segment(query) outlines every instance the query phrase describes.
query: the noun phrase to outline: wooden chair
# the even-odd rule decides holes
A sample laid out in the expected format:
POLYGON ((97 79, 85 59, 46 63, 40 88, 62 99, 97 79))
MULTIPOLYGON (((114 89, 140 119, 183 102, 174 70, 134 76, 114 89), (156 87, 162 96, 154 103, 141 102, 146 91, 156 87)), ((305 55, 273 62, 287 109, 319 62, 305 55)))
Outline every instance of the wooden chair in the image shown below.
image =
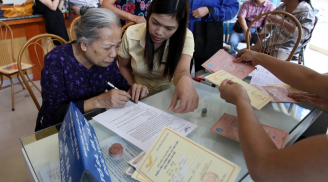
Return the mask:
MULTIPOLYGON (((126 24, 122 27, 122 38, 123 36, 123 35, 129 26, 136 24, 135 22, 130 22, 126 24)), ((119 55, 116 56, 117 60, 117 65, 119 68, 119 55)))
MULTIPOLYGON (((290 61, 296 50, 301 40, 302 30, 301 24, 299 22, 294 16, 286 12, 282 11, 271 11, 262 14, 258 16, 252 21, 248 27, 247 32, 247 34, 249 34, 251 26, 254 24, 260 19, 266 16, 265 20, 266 24, 261 33, 265 33, 266 37, 261 43, 260 41, 261 48, 260 52, 268 54, 273 55, 276 57, 275 51, 279 51, 280 48, 283 43, 289 38, 296 28, 297 27, 299 31, 298 32, 298 37, 296 42, 286 61, 290 61), (282 34, 283 33, 281 33, 284 28, 284 24, 287 19, 292 21, 294 25, 294 29, 290 32, 279 47, 276 46, 279 39, 282 34), (267 17, 268 15, 276 15, 281 17, 281 21, 280 19, 277 23, 272 22, 272 20, 267 17)), ((246 41, 247 45, 247 49, 250 49, 250 41, 248 36, 247 35, 246 41)), ((260 33, 256 31, 257 35, 259 40, 260 40, 260 33)))
MULTIPOLYGON (((0 91, 1 89, 4 81, 3 80, 3 76, 8 77, 11 83, 11 91, 12 107, 12 111, 16 110, 15 109, 14 102, 14 95, 20 92, 25 90, 25 88, 21 81, 19 77, 19 73, 17 68, 17 64, 14 57, 13 37, 13 33, 10 27, 5 23, 1 21, 0 22, 0 77, 1 81, 0 86, 0 91), (14 92, 14 86, 13 79, 16 75, 19 82, 23 89, 17 92, 14 92), (11 45, 8 47, 9 43, 11 45)), ((23 70, 27 70, 33 67, 31 66, 33 65, 24 64, 23 69, 23 70)), ((27 73, 26 76, 28 76, 27 73)))
POLYGON ((22 78, 24 83, 36 106, 39 111, 40 109, 40 105, 37 100, 34 93, 31 88, 31 86, 28 82, 27 79, 31 82, 36 89, 41 93, 41 91, 34 83, 29 77, 24 77, 24 75, 27 75, 26 70, 22 69, 22 60, 25 55, 28 60, 33 66, 33 70, 40 78, 41 76, 41 71, 39 71, 43 68, 44 62, 43 57, 55 47, 53 43, 54 40, 58 41, 62 44, 66 44, 67 42, 62 38, 56 35, 50 34, 42 34, 31 38, 31 39, 27 41, 19 52, 17 61, 19 73, 22 78), (35 63, 37 64, 32 64, 35 63))
POLYGON ((77 23, 80 18, 80 16, 78 17, 76 17, 71 23, 69 31, 69 38, 71 42, 75 40, 76 40, 75 30, 77 23))

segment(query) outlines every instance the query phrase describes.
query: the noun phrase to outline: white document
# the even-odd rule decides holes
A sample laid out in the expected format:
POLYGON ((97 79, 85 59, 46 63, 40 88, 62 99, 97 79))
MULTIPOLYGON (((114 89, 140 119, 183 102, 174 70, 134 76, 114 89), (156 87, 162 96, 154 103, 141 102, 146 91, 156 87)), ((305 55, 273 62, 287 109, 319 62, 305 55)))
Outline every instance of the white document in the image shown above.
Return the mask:
POLYGON ((251 73, 252 77, 251 81, 250 82, 251 85, 268 86, 270 84, 283 84, 285 83, 280 80, 270 72, 268 70, 261 66, 257 66, 257 69, 255 70, 251 73))
POLYGON ((122 108, 114 108, 109 110, 94 117, 93 119, 106 127, 119 135, 123 138, 127 140, 141 149, 147 151, 160 132, 163 127, 167 126, 177 132, 184 136, 185 136, 198 127, 194 124, 176 116, 172 115, 153 107, 148 105, 141 102, 137 104, 131 103, 133 102, 129 102, 122 108))
POLYGON ((124 140, 121 137, 117 136, 112 136, 100 142, 101 149, 105 160, 105 162, 108 168, 110 176, 112 182, 136 182, 138 181, 134 179, 127 175, 123 173, 125 169, 129 166, 127 162, 134 158, 143 151, 124 140), (123 154, 121 157, 115 158, 109 156, 109 148, 115 143, 120 143, 123 147, 123 154))

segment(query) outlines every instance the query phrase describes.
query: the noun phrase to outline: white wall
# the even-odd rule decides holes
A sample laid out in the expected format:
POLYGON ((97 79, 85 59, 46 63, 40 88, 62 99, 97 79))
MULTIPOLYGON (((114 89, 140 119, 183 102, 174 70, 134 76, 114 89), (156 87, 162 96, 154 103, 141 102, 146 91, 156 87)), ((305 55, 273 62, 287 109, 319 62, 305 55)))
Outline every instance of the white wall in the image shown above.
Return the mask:
POLYGON ((13 4, 11 3, 17 4, 21 4, 27 1, 25 0, 3 0, 3 3, 6 4, 13 4))

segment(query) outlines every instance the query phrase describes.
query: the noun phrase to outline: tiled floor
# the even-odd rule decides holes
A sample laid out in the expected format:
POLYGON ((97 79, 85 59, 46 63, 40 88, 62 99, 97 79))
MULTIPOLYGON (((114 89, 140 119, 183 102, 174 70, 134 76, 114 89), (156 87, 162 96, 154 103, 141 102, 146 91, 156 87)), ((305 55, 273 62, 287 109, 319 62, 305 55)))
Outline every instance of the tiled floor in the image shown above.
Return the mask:
MULTIPOLYGON (((31 98, 26 90, 15 95, 15 111, 11 111, 11 88, 7 88, 0 90, 0 102, 1 100, 0 109, 0 164, 0 181, 17 181, 21 182, 30 180, 27 174, 22 153, 22 146, 20 142, 19 137, 30 134, 34 131, 37 113, 38 112, 31 98)), ((20 85, 15 85, 15 90, 18 91, 22 88, 20 85)), ((37 97, 41 100, 41 94, 37 92, 34 88, 37 97)), ((39 82, 35 83, 39 86, 39 82)))
MULTIPOLYGON (((19 137, 32 133, 34 131, 35 123, 38 111, 28 93, 27 90, 15 95, 15 112, 11 111, 11 101, 10 88, 0 90, 0 162, 0 181, 30 181, 26 171, 23 156, 21 150, 22 147, 19 140, 19 137)), ((328 56, 314 51, 310 49, 307 49, 305 55, 305 62, 307 66, 321 73, 328 72, 328 56)), ((312 42, 327 43, 328 41, 328 37, 325 33, 328 27, 328 24, 318 24, 313 36, 312 42)), ((35 92, 40 101, 41 99, 39 92, 35 92)), ((15 90, 21 89, 20 85, 16 85, 15 90)), ((39 82, 37 82, 38 86, 39 82)))

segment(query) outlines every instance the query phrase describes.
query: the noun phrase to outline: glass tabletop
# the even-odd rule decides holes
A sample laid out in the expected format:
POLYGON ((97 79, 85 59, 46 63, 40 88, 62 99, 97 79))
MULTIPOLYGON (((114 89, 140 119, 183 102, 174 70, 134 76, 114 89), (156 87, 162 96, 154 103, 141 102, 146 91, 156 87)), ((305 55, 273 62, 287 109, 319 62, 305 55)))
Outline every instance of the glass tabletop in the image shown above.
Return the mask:
MULTIPOLYGON (((200 126, 187 136, 187 137, 201 145, 227 159, 241 167, 241 170, 236 181, 241 181, 244 177, 248 175, 248 171, 245 162, 239 142, 233 140, 223 136, 214 133, 209 130, 218 119, 225 113, 237 116, 236 109, 234 105, 227 103, 220 98, 220 94, 217 87, 215 88, 195 81, 194 85, 199 95, 200 100, 198 109, 193 112, 184 114, 175 114, 166 110, 170 106, 174 88, 169 89, 142 100, 142 102, 182 118, 200 126), (205 107, 207 111, 206 114, 203 112, 205 107)), ((58 132, 60 128, 61 124, 53 126, 20 138, 24 150, 36 176, 39 180, 39 170, 43 168, 59 161, 58 132)), ((290 133, 294 132, 296 127, 300 125, 304 120, 307 117, 313 112, 315 108, 311 106, 303 104, 277 103, 269 103, 260 110, 254 109, 256 115, 261 123, 284 130, 290 133)), ((85 116, 94 128, 98 138, 99 142, 116 134, 112 131, 106 128, 92 119, 93 116, 105 111, 105 109, 101 109, 85 114, 85 116)))

